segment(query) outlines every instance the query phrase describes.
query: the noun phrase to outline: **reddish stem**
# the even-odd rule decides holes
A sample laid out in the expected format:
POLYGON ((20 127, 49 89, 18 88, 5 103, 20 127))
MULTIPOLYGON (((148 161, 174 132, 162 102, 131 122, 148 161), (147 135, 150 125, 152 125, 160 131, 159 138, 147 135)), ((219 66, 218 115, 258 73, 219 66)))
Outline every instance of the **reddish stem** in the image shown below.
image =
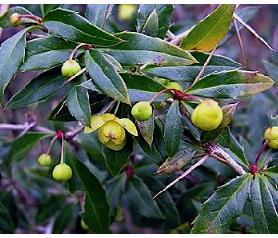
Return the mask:
POLYGON ((21 15, 18 17, 23 18, 25 18, 34 20, 35 21, 39 24, 40 24, 42 23, 42 19, 40 17, 33 15, 21 15))
POLYGON ((269 141, 265 140, 259 152, 258 153, 255 161, 255 165, 258 165, 258 163, 264 152, 267 147, 268 143, 268 142, 269 141))

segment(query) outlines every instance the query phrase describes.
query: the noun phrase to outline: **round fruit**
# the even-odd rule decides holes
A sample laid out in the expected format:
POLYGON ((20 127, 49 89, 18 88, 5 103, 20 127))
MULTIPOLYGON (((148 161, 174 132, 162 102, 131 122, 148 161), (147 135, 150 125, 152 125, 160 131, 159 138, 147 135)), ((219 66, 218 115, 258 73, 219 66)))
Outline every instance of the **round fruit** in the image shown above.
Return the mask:
POLYGON ((166 84, 166 88, 170 89, 174 89, 182 91, 183 90, 180 84, 176 82, 170 82, 170 81, 166 84))
POLYGON ((205 131, 210 131, 216 129, 221 123, 223 118, 223 114, 222 109, 221 109, 216 101, 209 99, 202 101, 197 107, 196 107, 191 116, 192 123, 197 127, 205 131))
POLYGON ((273 149, 278 149, 278 128, 277 126, 275 127, 276 126, 267 128, 264 134, 264 139, 268 141, 268 146, 273 149))
POLYGON ((51 156, 48 154, 41 154, 38 158, 38 163, 42 166, 50 166, 52 161, 51 156))
POLYGON ((13 13, 10 17, 10 22, 13 26, 17 26, 21 24, 21 19, 20 14, 16 13, 13 13))
POLYGON ((67 77, 71 77, 73 76, 81 70, 81 68, 79 64, 74 60, 67 60, 63 65, 61 71, 63 76, 67 77))
POLYGON ((115 121, 107 121, 103 126, 99 128, 98 133, 98 137, 101 143, 103 144, 110 149, 117 151, 121 150, 125 145, 126 140, 126 136, 124 128, 117 122, 115 121))
POLYGON ((69 180, 72 176, 72 170, 70 166, 65 163, 60 163, 62 164, 59 164, 55 166, 52 174, 54 179, 58 181, 65 181, 69 180))
POLYGON ((123 4, 119 5, 118 11, 119 17, 122 20, 130 20, 133 16, 136 11, 137 7, 136 4, 123 4))
POLYGON ((134 118, 139 121, 145 121, 151 118, 152 114, 152 107, 150 103, 148 102, 137 102, 132 108, 131 113, 134 118))

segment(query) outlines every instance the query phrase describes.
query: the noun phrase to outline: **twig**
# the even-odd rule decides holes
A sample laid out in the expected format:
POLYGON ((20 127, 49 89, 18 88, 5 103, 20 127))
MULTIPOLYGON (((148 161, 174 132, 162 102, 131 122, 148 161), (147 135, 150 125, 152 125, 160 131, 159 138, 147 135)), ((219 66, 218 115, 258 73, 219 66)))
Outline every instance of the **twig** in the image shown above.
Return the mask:
POLYGON ((111 110, 114 106, 116 102, 116 100, 114 100, 111 102, 98 113, 100 115, 105 113, 111 110))
POLYGON ((256 165, 258 165, 258 163, 268 145, 268 141, 266 140, 265 140, 262 146, 257 155, 255 162, 256 165))
POLYGON ((214 53, 217 48, 218 45, 216 45, 212 51, 210 53, 204 64, 199 73, 195 79, 194 81, 189 88, 193 86, 194 84, 198 82, 203 75, 205 71, 205 68, 209 63, 214 53))
POLYGON ((102 22, 101 29, 103 29, 106 23, 107 19, 110 6, 110 4, 107 4, 107 5, 104 16, 102 22))
POLYGON ((153 199, 154 199, 161 194, 178 182, 189 174, 195 169, 204 163, 209 157, 207 154, 206 156, 205 156, 193 165, 188 169, 180 176, 169 184, 162 190, 153 197, 153 199))
POLYGON ((49 147, 47 151, 47 154, 50 154, 51 149, 53 145, 57 138, 57 136, 54 136, 51 141, 49 147))
POLYGON ((80 133, 84 130, 84 126, 82 126, 75 129, 75 130, 67 132, 65 135, 65 140, 71 140, 80 133))
POLYGON ((84 43, 80 43, 82 44, 77 45, 71 53, 70 58, 69 56, 69 60, 73 60, 74 55, 78 49, 88 44, 84 43))
MULTIPOLYGON (((26 124, 11 124, 3 123, 1 124, 0 125, 0 130, 25 130, 26 126, 26 124)), ((30 128, 35 131, 49 133, 54 133, 55 135, 55 132, 47 128, 38 126, 33 126, 35 127, 30 128)))
POLYGON ((247 64, 245 55, 245 51, 244 51, 242 39, 239 31, 237 23, 235 19, 233 19, 233 23, 235 28, 238 41, 240 48, 241 53, 242 63, 244 66, 245 67, 247 67, 247 64))
POLYGON ((235 13, 233 15, 234 19, 235 19, 241 24, 248 30, 257 38, 269 49, 272 51, 275 51, 261 36, 250 26, 246 23, 235 13))

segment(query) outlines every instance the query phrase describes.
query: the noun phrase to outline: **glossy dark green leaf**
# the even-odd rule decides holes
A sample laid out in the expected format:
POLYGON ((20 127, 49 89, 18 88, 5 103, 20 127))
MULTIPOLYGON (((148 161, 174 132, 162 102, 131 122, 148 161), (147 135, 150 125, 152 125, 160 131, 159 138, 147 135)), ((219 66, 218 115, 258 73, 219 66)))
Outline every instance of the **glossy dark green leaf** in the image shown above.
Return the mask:
POLYGON ((156 37, 158 34, 159 22, 158 15, 156 11, 157 10, 153 10, 148 17, 145 23, 143 28, 142 29, 141 33, 151 36, 156 37))
POLYGON ((39 132, 29 132, 17 139, 12 143, 9 155, 10 162, 19 162, 19 161, 24 159, 28 152, 41 140, 46 138, 50 136, 50 134, 43 133, 39 132))
MULTIPOLYGON (((45 69, 49 69, 61 65, 68 59, 72 51, 76 46, 76 44, 72 42, 63 39, 63 38, 53 36, 44 37, 35 39, 27 42, 26 55, 25 60, 23 64, 20 69, 22 71, 36 70, 45 69)), ((82 51, 79 51, 75 54, 77 55, 82 51)))
POLYGON ((80 180, 86 195, 85 199, 84 212, 83 216, 84 221, 93 233, 108 233, 109 231, 110 218, 109 217, 110 211, 109 206, 106 199, 106 195, 104 190, 101 184, 97 178, 90 171, 85 165, 76 158, 71 157, 71 162, 74 166, 74 170, 76 170, 77 175, 80 180))
POLYGON ((264 91, 272 87, 274 83, 273 80, 266 76, 259 74, 255 72, 238 70, 231 71, 225 71, 211 74, 202 78, 190 88, 187 92, 196 95, 205 97, 228 98, 236 98, 248 96, 256 94, 264 91))
POLYGON ((179 101, 175 100, 171 105, 167 113, 166 118, 165 124, 164 135, 166 145, 166 149, 169 156, 169 157, 173 157, 178 150, 180 143, 182 135, 182 127, 181 116, 179 106, 179 101))
POLYGON ((10 17, 13 13, 17 12, 16 13, 24 15, 32 15, 32 13, 23 7, 19 6, 15 6, 10 8, 4 13, 0 16, 0 27, 3 28, 12 27, 10 20, 10 17))
POLYGON ((154 122, 154 117, 152 116, 149 120, 140 122, 138 120, 137 124, 138 128, 140 132, 140 133, 144 139, 149 145, 150 146, 152 145, 154 134, 155 123, 154 122))
POLYGON ((127 65, 130 66, 146 64, 163 65, 190 65, 197 62, 193 56, 187 51, 183 50, 178 47, 160 39, 144 35, 139 33, 129 32, 122 32, 115 35, 126 41, 122 43, 112 47, 109 49, 103 49, 104 52, 112 56, 119 62, 123 65, 127 65))
POLYGON ((148 21, 150 18, 150 14, 155 10, 158 17, 158 27, 157 36, 160 38, 164 38, 166 33, 170 26, 171 18, 174 8, 172 4, 141 4, 138 10, 137 21, 137 31, 139 32, 143 32, 144 34, 143 29, 148 25, 148 21))
POLYGON ((256 175, 254 180, 252 181, 252 185, 250 189, 250 195, 251 201, 254 220, 255 226, 258 233, 265 234, 274 233, 275 235, 278 231, 278 216, 274 201, 271 193, 265 181, 266 180, 264 177, 260 175, 256 175))
POLYGON ((217 137, 217 140, 220 145, 231 150, 231 152, 235 154, 238 158, 240 163, 244 166, 248 168, 249 167, 249 163, 246 158, 244 151, 244 149, 236 139, 231 132, 229 128, 225 128, 217 137))
POLYGON ((233 13, 235 9, 235 5, 230 4, 222 4, 218 8, 205 18, 196 24, 189 32, 184 38, 183 36, 180 46, 184 49, 189 50, 196 49, 194 50, 208 51, 212 50, 224 37, 228 31, 231 21, 232 21, 233 13))
POLYGON ((11 216, 9 211, 8 210, 4 205, 5 204, 0 203, 0 233, 10 233, 8 234, 14 233, 14 231, 15 227, 11 216))
POLYGON ((136 211, 139 215, 150 218, 163 219, 164 217, 161 212, 157 204, 153 199, 151 194, 147 186, 146 185, 139 177, 133 176, 129 181, 127 188, 126 194, 128 205, 132 210, 136 211))
MULTIPOLYGON (((128 89, 128 93, 131 101, 133 103, 141 101, 148 101, 152 99, 157 93, 158 92, 150 92, 141 90, 133 89, 128 89)), ((165 100, 170 97, 171 97, 170 94, 165 94, 155 98, 153 101, 154 102, 160 102, 165 100)))
POLYGON ((78 121, 87 126, 91 126, 91 110, 89 100, 88 90, 86 88, 82 87, 79 85, 73 85, 69 90, 67 96, 67 106, 69 110, 69 111, 78 121))
POLYGON ((111 174, 114 176, 118 175, 127 164, 130 158, 133 148, 133 142, 129 135, 128 137, 127 135, 127 141, 125 146, 122 150, 118 151, 111 150, 104 146, 103 147, 103 152, 105 160, 106 165, 111 174))
POLYGON ((99 27, 102 27, 104 17, 106 16, 109 17, 113 8, 113 4, 88 4, 86 7, 86 11, 85 15, 88 20, 92 23, 99 27))
POLYGON ((61 36, 72 41, 93 44, 96 46, 100 46, 105 47, 116 45, 122 41, 121 39, 99 28, 91 23, 85 18, 73 11, 65 9, 57 9, 49 12, 43 19, 44 25, 49 31, 53 33, 61 36))
POLYGON ((11 37, 6 40, 1 44, 0 53, 0 59, 1 57, 0 66, 0 101, 2 101, 4 94, 4 92, 7 86, 19 69, 24 59, 25 49, 26 40, 25 38, 26 32, 31 28, 27 28, 25 29, 20 31, 11 37))
POLYGON ((268 168, 264 171, 264 174, 275 181, 275 183, 278 183, 278 168, 277 166, 273 166, 268 168))
POLYGON ((53 10, 61 6, 61 4, 41 4, 40 8, 41 6, 41 10, 42 14, 44 17, 48 12, 53 10))
POLYGON ((125 103, 130 104, 130 100, 127 92, 127 88, 123 79, 118 73, 115 68, 99 50, 93 50, 86 53, 86 67, 95 85, 102 91, 109 96, 121 102, 125 103))
POLYGON ((55 70, 45 72, 33 79, 22 89, 18 92, 10 99, 8 103, 8 107, 13 108, 18 108, 28 106, 34 103, 44 101, 54 96, 57 91, 62 88, 64 82, 65 82, 66 78, 61 75, 59 71, 55 69, 55 70))
POLYGON ((230 223, 237 217, 240 216, 243 210, 245 202, 248 196, 248 193, 252 179, 252 175, 249 174, 244 176, 235 178, 218 189, 204 204, 196 219, 194 220, 193 227, 190 233, 225 233, 229 227, 230 223))

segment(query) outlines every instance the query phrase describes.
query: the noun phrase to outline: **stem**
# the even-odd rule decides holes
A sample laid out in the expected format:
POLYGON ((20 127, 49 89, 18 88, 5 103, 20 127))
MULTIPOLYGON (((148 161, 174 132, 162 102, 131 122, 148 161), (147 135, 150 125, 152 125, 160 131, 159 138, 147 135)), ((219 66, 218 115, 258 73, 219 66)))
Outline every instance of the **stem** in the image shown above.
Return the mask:
POLYGON ((268 145, 268 141, 266 140, 265 140, 262 146, 257 155, 255 162, 256 165, 258 165, 258 163, 268 145))
POLYGON ((77 45, 72 52, 69 58, 69 60, 73 60, 74 55, 78 49, 88 44, 84 43, 80 43, 82 44, 77 45))
POLYGON ((165 89, 164 89, 155 94, 150 100, 149 103, 151 104, 157 97, 166 92, 172 92, 172 90, 167 88, 165 89))
POLYGON ((103 29, 106 23, 107 19, 110 6, 110 4, 108 4, 106 8, 102 23, 101 28, 102 29, 103 29))
POLYGON ((116 100, 114 100, 111 102, 98 113, 98 115, 101 115, 111 110, 114 106, 116 102, 116 100))
POLYGON ((116 108, 115 108, 114 113, 116 116, 117 111, 118 111, 120 104, 120 102, 117 102, 116 108))
MULTIPOLYGON (((22 130, 26 129, 26 124, 14 124, 2 123, 4 124, 0 124, 0 130, 22 130)), ((35 126, 29 129, 33 129, 35 131, 48 133, 55 134, 55 132, 47 128, 38 126, 35 126)))
POLYGON ((242 39, 239 31, 237 23, 235 19, 233 19, 233 23, 236 31, 238 42, 240 46, 241 56, 243 65, 246 67, 247 65, 245 54, 245 51, 244 51, 242 39))
POLYGON ((73 131, 70 131, 65 134, 65 140, 71 140, 80 133, 84 130, 84 126, 80 126, 82 127, 77 128, 73 131))
POLYGON ((81 75, 86 71, 86 67, 82 69, 77 73, 71 77, 66 81, 65 81, 63 85, 67 84, 68 83, 74 79, 81 75))
POLYGON ((20 15, 20 18, 24 18, 33 20, 37 22, 39 24, 43 23, 42 22, 42 19, 40 17, 33 15, 20 15))
POLYGON ((51 149, 54 143, 57 138, 57 136, 54 136, 51 141, 49 147, 47 151, 47 154, 50 154, 51 149))
POLYGON ((61 153, 60 164, 64 163, 64 136, 62 136, 61 145, 61 153))
POLYGON ((209 157, 207 154, 206 156, 205 156, 193 165, 188 169, 180 176, 169 184, 162 190, 153 197, 153 199, 154 199, 161 194, 174 185, 189 174, 195 169, 204 163, 209 157))

